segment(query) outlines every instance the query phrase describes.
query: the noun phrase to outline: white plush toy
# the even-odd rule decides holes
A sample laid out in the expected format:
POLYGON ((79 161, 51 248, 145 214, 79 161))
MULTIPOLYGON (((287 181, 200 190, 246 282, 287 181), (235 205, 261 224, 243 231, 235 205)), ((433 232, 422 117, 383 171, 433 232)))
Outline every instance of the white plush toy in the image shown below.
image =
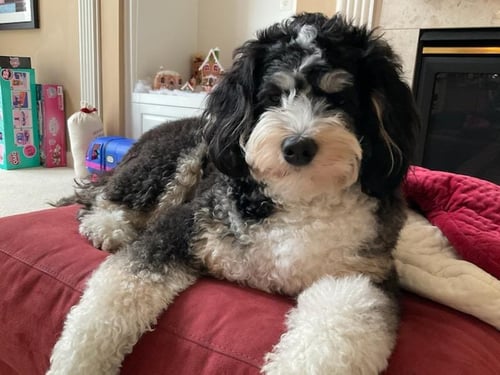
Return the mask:
POLYGON ((89 174, 85 164, 85 158, 88 147, 92 140, 96 138, 104 135, 103 124, 97 112, 97 109, 90 106, 83 106, 80 110, 69 117, 67 122, 72 155, 73 159, 75 175, 78 178, 86 178, 89 174))

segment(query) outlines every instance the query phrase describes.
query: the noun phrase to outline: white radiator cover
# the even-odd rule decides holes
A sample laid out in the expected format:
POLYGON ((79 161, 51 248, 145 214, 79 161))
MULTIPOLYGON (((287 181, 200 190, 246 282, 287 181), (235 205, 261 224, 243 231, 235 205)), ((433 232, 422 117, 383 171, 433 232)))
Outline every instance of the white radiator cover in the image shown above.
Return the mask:
POLYGON ((374 25, 374 14, 375 4, 376 0, 337 0, 336 5, 336 11, 342 13, 349 19, 353 21, 357 25, 367 25, 368 29, 371 29, 374 25))
POLYGON ((100 11, 100 0, 78 0, 79 20, 79 38, 80 60, 80 85, 81 105, 84 106, 90 105, 96 108, 100 111, 102 102, 100 51, 100 11))

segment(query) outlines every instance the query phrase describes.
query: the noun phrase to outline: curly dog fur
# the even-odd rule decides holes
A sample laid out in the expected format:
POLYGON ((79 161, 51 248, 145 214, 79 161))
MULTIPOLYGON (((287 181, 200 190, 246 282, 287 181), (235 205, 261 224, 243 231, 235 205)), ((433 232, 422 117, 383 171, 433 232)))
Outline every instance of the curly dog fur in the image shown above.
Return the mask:
POLYGON ((79 215, 81 233, 97 247, 114 252, 92 275, 80 303, 69 312, 62 334, 53 351, 49 374, 115 374, 141 335, 155 324, 158 315, 202 274, 228 280, 263 290, 297 297, 297 306, 287 315, 287 331, 263 361, 263 374, 374 374, 384 370, 394 345, 398 326, 397 282, 391 254, 406 216, 400 188, 412 155, 418 120, 410 90, 402 80, 398 59, 387 43, 362 27, 354 26, 338 15, 330 19, 318 14, 302 14, 267 28, 236 50, 234 65, 210 95, 203 117, 168 123, 149 131, 135 144, 115 171, 97 183, 83 184, 76 189, 77 201, 84 205, 79 215))

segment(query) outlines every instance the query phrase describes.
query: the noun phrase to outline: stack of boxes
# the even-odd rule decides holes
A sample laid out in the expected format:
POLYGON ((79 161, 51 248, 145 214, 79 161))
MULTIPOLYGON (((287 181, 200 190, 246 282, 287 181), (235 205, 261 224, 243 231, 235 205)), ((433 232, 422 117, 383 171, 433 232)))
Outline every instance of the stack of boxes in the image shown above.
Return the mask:
POLYGON ((0 56, 0 168, 7 169, 14 169, 40 166, 42 160, 45 167, 66 166, 66 142, 64 102, 61 86, 53 85, 35 85, 35 72, 31 67, 30 58, 0 56))

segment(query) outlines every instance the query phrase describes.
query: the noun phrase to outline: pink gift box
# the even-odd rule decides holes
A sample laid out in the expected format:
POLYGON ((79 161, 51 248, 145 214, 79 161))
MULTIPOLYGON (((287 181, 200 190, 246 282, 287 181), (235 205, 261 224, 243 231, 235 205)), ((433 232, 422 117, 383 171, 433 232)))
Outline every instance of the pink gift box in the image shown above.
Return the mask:
POLYGON ((66 120, 64 108, 64 103, 63 86, 54 84, 37 84, 40 127, 40 143, 42 165, 47 168, 58 167, 67 166, 66 153, 67 148, 66 143, 66 120))

